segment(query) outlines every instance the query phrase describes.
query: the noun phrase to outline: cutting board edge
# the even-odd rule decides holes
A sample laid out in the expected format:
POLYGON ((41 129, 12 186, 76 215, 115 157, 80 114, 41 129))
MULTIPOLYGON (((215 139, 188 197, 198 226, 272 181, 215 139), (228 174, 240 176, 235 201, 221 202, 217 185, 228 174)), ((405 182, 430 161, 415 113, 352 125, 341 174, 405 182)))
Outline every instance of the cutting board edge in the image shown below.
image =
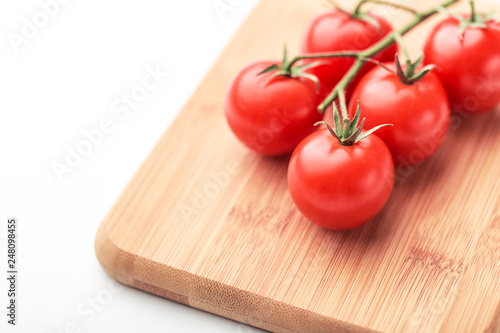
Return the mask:
POLYGON ((170 266, 155 262, 134 254, 119 246, 112 241, 106 229, 105 220, 100 225, 96 234, 95 243, 96 256, 100 264, 108 275, 122 284, 198 309, 269 331, 283 333, 308 332, 374 332, 374 330, 329 317, 229 286, 170 266), (279 326, 272 323, 278 315, 283 325, 279 326))

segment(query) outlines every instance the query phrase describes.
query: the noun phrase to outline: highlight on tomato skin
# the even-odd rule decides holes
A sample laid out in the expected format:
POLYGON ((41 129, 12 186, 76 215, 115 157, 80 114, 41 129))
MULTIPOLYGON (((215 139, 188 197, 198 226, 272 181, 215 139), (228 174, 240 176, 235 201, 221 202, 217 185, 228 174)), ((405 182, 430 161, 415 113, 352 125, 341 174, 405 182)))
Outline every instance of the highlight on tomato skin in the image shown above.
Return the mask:
POLYGON ((324 228, 334 230, 346 230, 356 228, 370 221, 380 212, 387 202, 392 191, 394 179, 394 167, 391 155, 383 141, 373 134, 352 145, 344 146, 326 129, 321 129, 311 134, 302 141, 294 151, 290 160, 287 176, 289 191, 298 210, 310 221, 324 228))
POLYGON ((349 108, 349 112, 352 117, 356 111, 355 102, 359 102, 361 109, 361 116, 366 117, 365 128, 370 129, 382 123, 389 123, 394 126, 377 130, 377 136, 385 142, 391 153, 396 167, 407 167, 421 164, 436 152, 442 144, 446 137, 450 120, 450 108, 447 94, 434 69, 427 73, 419 80, 411 84, 404 84, 395 73, 396 69, 394 63, 385 63, 384 65, 393 72, 381 67, 374 68, 362 78, 353 93, 349 108))
MULTIPOLYGON (((333 9, 319 15, 311 20, 304 32, 302 40, 301 51, 302 54, 324 53, 342 51, 357 51, 366 49, 382 39, 393 30, 392 26, 384 19, 372 13, 365 14, 378 24, 378 27, 368 21, 356 18, 338 9, 333 9)), ((340 58, 322 59, 322 65, 309 69, 308 72, 318 77, 321 85, 321 92, 323 96, 327 95, 342 78, 347 72, 354 62, 354 58, 340 58)), ((394 60, 394 56, 397 50, 397 46, 393 43, 372 58, 382 62, 394 60)), ((346 91, 348 98, 356 83, 367 71, 375 65, 371 63, 367 63, 356 76, 346 91)))
POLYGON ((273 76, 273 72, 257 75, 275 62, 271 61, 257 61, 242 69, 232 81, 226 94, 224 109, 227 121, 235 136, 248 148, 262 155, 273 156, 291 153, 301 140, 316 129, 314 124, 324 116, 316 110, 321 101, 321 97, 314 81, 304 77, 273 76))
POLYGON ((461 19, 454 17, 450 17, 437 24, 429 35, 424 47, 425 63, 431 63, 437 66, 436 73, 446 88, 453 112, 460 114, 479 114, 494 109, 500 102, 500 23, 493 20, 487 20, 482 27, 472 26, 466 27, 462 34, 459 33, 461 19))

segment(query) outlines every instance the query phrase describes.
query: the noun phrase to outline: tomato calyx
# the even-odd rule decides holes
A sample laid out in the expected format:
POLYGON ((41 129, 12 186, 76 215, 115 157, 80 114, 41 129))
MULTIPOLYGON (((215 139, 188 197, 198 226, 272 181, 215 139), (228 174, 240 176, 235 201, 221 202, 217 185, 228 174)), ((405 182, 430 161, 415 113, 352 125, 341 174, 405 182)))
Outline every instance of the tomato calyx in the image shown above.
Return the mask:
POLYGON ((437 7, 440 11, 456 19, 459 23, 458 35, 460 40, 462 40, 466 29, 472 27, 483 29, 488 29, 488 24, 491 19, 493 12, 485 13, 480 13, 476 12, 474 2, 473 0, 469 0, 471 10, 470 12, 470 16, 461 16, 456 14, 441 6, 437 7))
POLYGON ((317 61, 303 65, 298 66, 294 66, 295 61, 288 59, 288 54, 286 45, 284 46, 283 59, 280 65, 277 64, 273 64, 257 74, 260 75, 265 73, 276 72, 270 77, 276 77, 281 76, 293 78, 298 78, 303 77, 311 80, 315 83, 316 87, 316 92, 319 92, 320 84, 318 78, 314 75, 305 72, 305 70, 322 64, 324 62, 317 61))
POLYGON ((420 80, 428 73, 437 66, 431 64, 425 66, 418 71, 417 69, 423 60, 423 54, 413 63, 410 59, 406 59, 406 68, 403 70, 397 53, 396 52, 395 59, 396 74, 402 83, 407 85, 411 85, 420 80))
POLYGON ((392 126, 392 124, 383 124, 375 127, 363 133, 363 126, 365 121, 364 117, 359 125, 360 115, 360 106, 358 101, 356 112, 351 122, 348 117, 343 117, 343 121, 341 121, 338 109, 335 103, 333 103, 333 114, 334 124, 335 128, 332 128, 327 122, 323 121, 318 122, 314 125, 325 124, 332 136, 339 140, 339 144, 346 146, 350 146, 356 143, 365 138, 380 128, 386 126, 392 126))
POLYGON ((397 33, 393 35, 396 42, 403 52, 405 59, 405 71, 402 67, 399 58, 398 53, 395 54, 395 61, 396 73, 395 73, 402 83, 407 85, 411 85, 416 82, 422 79, 425 75, 437 66, 430 64, 423 67, 418 71, 417 70, 423 60, 423 54, 413 62, 411 60, 408 52, 405 46, 400 34, 397 33))
POLYGON ((361 11, 361 5, 368 1, 362 0, 361 0, 357 7, 355 9, 352 13, 342 8, 336 1, 332 0, 327 0, 332 7, 353 19, 361 20, 366 22, 369 24, 373 25, 378 31, 378 32, 382 34, 382 28, 379 23, 374 17, 369 15, 369 12, 365 11, 361 11))

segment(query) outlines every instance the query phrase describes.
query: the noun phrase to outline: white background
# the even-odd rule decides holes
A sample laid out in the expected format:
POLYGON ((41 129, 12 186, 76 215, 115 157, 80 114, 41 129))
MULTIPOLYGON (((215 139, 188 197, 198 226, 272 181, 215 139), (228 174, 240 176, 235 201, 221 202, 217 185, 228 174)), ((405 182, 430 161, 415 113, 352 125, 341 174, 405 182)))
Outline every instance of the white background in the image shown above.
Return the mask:
POLYGON ((94 251, 94 237, 99 224, 118 196, 258 0, 202 0, 180 1, 152 0, 71 0, 52 8, 52 16, 43 22, 41 3, 55 3, 56 0, 19 0, 0 2, 0 282, 0 327, 2 332, 204 332, 258 333, 262 331, 129 288, 115 285, 99 266, 94 251), (18 325, 14 327, 6 324, 6 221, 11 215, 19 219, 19 268, 18 325), (75 149, 85 138, 83 131, 95 130, 103 119, 112 119, 114 126, 112 132, 105 135, 99 144, 60 180, 51 166, 54 162, 65 163, 68 148, 75 149), (113 103, 139 86, 148 73, 146 67, 168 72, 168 77, 126 116, 113 112, 113 103), (36 18, 40 26, 26 38, 26 20, 33 23, 36 18), (230 4, 230 10, 218 13, 213 3, 230 4), (12 38, 25 38, 20 45, 14 46, 12 38))
POLYGON ((133 1, 129 0, 71 0, 52 8, 52 15, 45 22, 40 3, 55 3, 55 0, 25 0, 21 1, 2 1, 0 5, 0 213, 1 331, 16 332, 262 332, 256 329, 129 288, 110 285, 112 281, 100 267, 94 252, 94 238, 99 224, 118 196, 255 4, 256 0, 221 0, 223 4, 230 4, 232 10, 219 15, 213 6, 214 0, 178 1, 152 0, 133 1), (18 239, 19 243, 18 324, 15 328, 6 324, 6 221, 11 215, 19 219, 18 239), (82 131, 94 130, 104 118, 112 119, 114 127, 89 154, 59 180, 51 165, 55 162, 65 163, 68 146, 74 150, 85 137, 82 131), (168 72, 168 76, 126 117, 113 112, 113 103, 142 83, 147 67, 168 72), (26 19, 41 26, 34 31, 26 27, 26 19), (11 40, 25 38, 17 47, 11 40))

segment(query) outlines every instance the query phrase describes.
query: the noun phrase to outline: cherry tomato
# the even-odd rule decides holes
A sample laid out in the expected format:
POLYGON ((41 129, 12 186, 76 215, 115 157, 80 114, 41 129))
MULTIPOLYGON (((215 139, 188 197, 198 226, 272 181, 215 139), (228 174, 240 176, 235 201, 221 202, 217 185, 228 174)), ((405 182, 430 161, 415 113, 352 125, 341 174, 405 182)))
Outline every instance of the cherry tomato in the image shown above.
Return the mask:
MULTIPOLYGON (((420 80, 411 84, 403 84, 396 74, 381 67, 376 67, 362 78, 353 93, 349 107, 349 114, 354 115, 359 100, 361 116, 366 118, 364 128, 368 130, 378 125, 387 123, 393 125, 376 130, 377 136, 383 140, 391 152, 395 166, 411 166, 419 164, 435 153, 444 140, 448 129, 450 118, 450 109, 446 91, 434 71, 429 72, 420 80)), ((395 70, 395 65, 387 62, 386 66, 395 70)))
MULTIPOLYGON (((354 51, 366 49, 380 40, 385 36, 392 31, 391 25, 383 19, 373 14, 367 14, 378 22, 379 28, 372 24, 364 20, 354 18, 343 12, 335 9, 319 15, 311 21, 306 29, 302 42, 301 52, 305 54, 334 52, 341 51, 354 51)), ((323 97, 330 92, 354 63, 354 58, 339 58, 321 59, 325 64, 307 70, 319 79, 321 86, 321 92, 323 97)), ((391 45, 373 57, 375 59, 379 61, 393 61, 397 48, 395 44, 391 45)), ((367 62, 349 86, 348 95, 356 83, 355 81, 375 65, 367 62)))
POLYGON ((273 77, 273 72, 256 75, 271 65, 273 61, 260 61, 249 65, 238 73, 231 83, 225 99, 225 114, 229 125, 237 138, 249 148, 263 155, 280 155, 292 152, 301 140, 315 130, 314 124, 322 119, 322 115, 316 110, 321 101, 316 85, 312 80, 302 77, 295 78, 280 76, 273 77))
POLYGON ((500 101, 500 24, 491 20, 486 22, 487 28, 469 27, 465 29, 462 39, 459 35, 459 19, 450 17, 437 25, 430 34, 426 42, 424 51, 426 63, 437 65, 436 72, 446 88, 453 111, 462 114, 473 114, 480 113, 493 109, 500 101))
POLYGON ((321 129, 311 134, 302 141, 293 152, 288 169, 288 187, 293 200, 299 211, 312 222, 327 229, 340 230, 352 229, 360 226, 369 221, 384 207, 390 196, 393 187, 394 175, 394 167, 390 153, 383 141, 373 134, 350 146, 341 145, 337 139, 331 135, 328 129, 321 129))

